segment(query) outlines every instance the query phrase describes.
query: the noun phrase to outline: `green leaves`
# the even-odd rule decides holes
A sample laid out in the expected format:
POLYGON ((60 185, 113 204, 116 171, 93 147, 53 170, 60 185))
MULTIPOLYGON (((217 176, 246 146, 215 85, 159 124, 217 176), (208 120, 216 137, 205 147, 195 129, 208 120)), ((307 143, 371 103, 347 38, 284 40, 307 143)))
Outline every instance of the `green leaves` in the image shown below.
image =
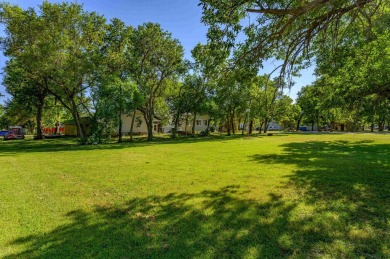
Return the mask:
POLYGON ((185 71, 183 59, 183 49, 178 40, 172 38, 171 34, 161 28, 159 24, 149 23, 145 23, 134 30, 131 38, 132 46, 127 50, 129 65, 129 70, 133 79, 136 83, 140 93, 144 98, 144 103, 140 104, 140 108, 143 113, 148 123, 148 139, 152 140, 153 136, 152 122, 154 118, 156 100, 160 97, 164 96, 169 88, 181 73, 185 71))
MULTIPOLYGON (((297 0, 291 1, 280 0, 274 1, 253 1, 230 1, 202 0, 201 4, 203 12, 202 22, 209 26, 208 37, 214 50, 223 49, 228 56, 235 46, 240 48, 241 52, 236 62, 256 63, 260 66, 264 59, 273 58, 278 59, 284 62, 281 72, 282 77, 295 73, 297 68, 305 65, 305 60, 312 58, 312 50, 322 47, 319 43, 336 42, 336 46, 344 37, 344 31, 339 28, 359 19, 365 25, 371 25, 372 16, 381 11, 381 7, 385 5, 384 1, 369 0, 347 1, 301 1, 297 0), (241 45, 237 44, 240 40, 245 42, 241 45), (318 44, 313 45, 313 41, 318 44)), ((360 33, 366 28, 359 28, 360 33)))
POLYGON ((390 52, 389 45, 390 39, 389 26, 385 29, 390 10, 384 5, 380 12, 375 12, 371 9, 371 14, 368 25, 363 22, 356 22, 345 25, 340 25, 338 29, 344 33, 344 39, 340 38, 337 47, 332 41, 325 44, 321 43, 322 48, 318 48, 316 52, 316 60, 317 66, 316 73, 319 78, 315 84, 317 88, 322 84, 326 90, 326 93, 319 103, 322 108, 327 110, 333 120, 338 120, 346 122, 350 122, 354 125, 361 123, 374 123, 382 124, 385 119, 388 112, 388 108, 386 104, 390 99, 390 79, 388 71, 390 70, 390 52), (336 109, 342 110, 342 113, 336 109))

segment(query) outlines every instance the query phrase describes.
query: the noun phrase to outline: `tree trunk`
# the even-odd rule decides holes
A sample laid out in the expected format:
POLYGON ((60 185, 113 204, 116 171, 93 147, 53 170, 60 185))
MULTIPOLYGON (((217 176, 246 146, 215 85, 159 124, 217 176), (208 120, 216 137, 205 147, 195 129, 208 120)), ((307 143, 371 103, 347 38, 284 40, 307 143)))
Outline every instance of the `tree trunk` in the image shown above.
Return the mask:
POLYGON ((251 135, 253 131, 253 120, 250 121, 249 130, 249 134, 251 135))
POLYGON ((77 111, 75 111, 73 116, 76 124, 77 131, 77 135, 81 140, 82 144, 85 144, 86 138, 83 128, 82 124, 81 119, 77 111))
POLYGON ((371 127, 371 132, 375 131, 374 130, 374 124, 372 122, 371 127))
POLYGON ((123 141, 122 136, 122 128, 123 122, 121 116, 122 113, 120 112, 118 117, 119 121, 118 128, 118 143, 124 142, 123 141))
POLYGON ((60 122, 56 121, 55 128, 55 134, 54 132, 55 135, 59 134, 59 123, 60 122))
POLYGON ((119 99, 120 97, 119 104, 119 112, 118 117, 119 121, 118 128, 118 143, 121 143, 123 141, 122 136, 122 128, 123 122, 121 116, 123 112, 122 97, 122 86, 123 85, 119 84, 119 99))
POLYGON ((133 129, 135 120, 136 112, 136 108, 133 112, 132 121, 131 121, 130 136, 130 141, 133 141, 133 129))
POLYGON ((267 133, 268 128, 269 124, 269 122, 267 118, 264 120, 264 131, 262 132, 267 133))
POLYGON ((38 106, 37 107, 36 124, 37 122, 37 134, 36 139, 43 139, 42 128, 42 118, 43 106, 43 102, 40 102, 38 106))
POLYGON ((195 131, 196 117, 197 113, 195 110, 194 115, 192 126, 192 133, 191 131, 192 136, 195 136, 195 131))
POLYGON ((188 118, 189 116, 187 111, 186 115, 185 126, 185 134, 187 137, 187 130, 188 122, 188 118))
POLYGON ((260 135, 262 132, 262 128, 264 124, 264 121, 261 120, 260 122, 259 133, 260 135))
POLYGON ((174 128, 172 130, 172 138, 177 138, 177 132, 180 116, 180 109, 179 109, 176 114, 174 124, 174 128))
POLYGON ((314 121, 312 124, 312 131, 314 131, 314 121))
POLYGON ((206 133, 208 137, 210 134, 210 123, 211 119, 209 116, 209 119, 207 120, 207 124, 206 133))
POLYGON ((230 136, 231 135, 230 126, 230 117, 228 112, 227 119, 227 123, 226 121, 227 129, 227 135, 230 136))
POLYGON ((81 119, 78 112, 77 106, 74 100, 71 101, 72 107, 72 115, 74 120, 75 120, 77 131, 77 135, 80 139, 81 140, 81 144, 86 144, 87 142, 86 133, 83 125, 82 124, 81 119))
POLYGON ((378 131, 382 132, 383 131, 384 131, 385 122, 381 121, 383 122, 379 122, 378 125, 378 131))
MULTIPOLYGON (((247 123, 246 119, 247 119, 245 115, 243 124, 242 129, 242 135, 246 134, 245 133, 246 123, 247 123)), ((240 120, 238 124, 240 125, 240 120)))
POLYGON ((235 131, 234 118, 235 116, 234 109, 231 116, 231 124, 232 130, 232 134, 235 135, 235 131))
POLYGON ((147 126, 148 132, 148 136, 147 140, 150 141, 154 140, 153 139, 153 124, 154 112, 152 107, 151 109, 150 109, 148 114, 149 118, 147 126))

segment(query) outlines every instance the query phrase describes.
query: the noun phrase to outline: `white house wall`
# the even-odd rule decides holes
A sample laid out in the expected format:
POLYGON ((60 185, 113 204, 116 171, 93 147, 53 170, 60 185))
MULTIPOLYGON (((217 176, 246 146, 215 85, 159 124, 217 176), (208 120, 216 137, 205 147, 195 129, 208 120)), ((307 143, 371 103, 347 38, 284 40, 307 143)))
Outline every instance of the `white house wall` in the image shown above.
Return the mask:
POLYGON ((282 125, 281 127, 278 123, 271 121, 268 126, 268 130, 272 129, 275 130, 282 130, 282 125))
MULTIPOLYGON (((133 127, 133 133, 138 134, 147 134, 147 126, 143 115, 141 112, 137 111, 135 116, 136 116, 133 127), (138 126, 138 121, 141 122, 138 126)), ((129 115, 123 115, 121 116, 122 120, 122 131, 124 135, 126 135, 130 134, 131 125, 132 121, 132 116, 133 114, 129 115)), ((152 124, 157 125, 157 127, 153 127, 153 132, 158 132, 158 124, 159 123, 155 122, 152 124), (157 130, 154 129, 157 128, 157 130)))
MULTIPOLYGON (((196 116, 195 131, 198 132, 205 131, 208 127, 207 128, 207 124, 209 121, 209 116, 207 115, 199 115, 197 116, 196 116)), ((185 127, 185 121, 186 120, 182 119, 182 125, 178 127, 178 131, 185 131, 185 129, 187 129, 187 132, 191 132, 192 130, 192 126, 193 120, 191 119, 188 120, 188 124, 187 127, 185 127)), ((163 126, 163 131, 164 133, 168 133, 171 132, 171 131, 174 126, 172 121, 170 121, 169 124, 163 126)))

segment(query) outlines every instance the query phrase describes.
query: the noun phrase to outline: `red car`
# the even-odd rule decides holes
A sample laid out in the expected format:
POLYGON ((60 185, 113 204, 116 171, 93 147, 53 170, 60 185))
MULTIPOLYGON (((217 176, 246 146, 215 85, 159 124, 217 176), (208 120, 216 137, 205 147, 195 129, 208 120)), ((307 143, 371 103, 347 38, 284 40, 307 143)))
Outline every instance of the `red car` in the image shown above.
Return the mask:
POLYGON ((23 128, 19 126, 11 126, 9 129, 8 133, 4 136, 4 140, 9 140, 24 139, 25 137, 23 132, 23 128))

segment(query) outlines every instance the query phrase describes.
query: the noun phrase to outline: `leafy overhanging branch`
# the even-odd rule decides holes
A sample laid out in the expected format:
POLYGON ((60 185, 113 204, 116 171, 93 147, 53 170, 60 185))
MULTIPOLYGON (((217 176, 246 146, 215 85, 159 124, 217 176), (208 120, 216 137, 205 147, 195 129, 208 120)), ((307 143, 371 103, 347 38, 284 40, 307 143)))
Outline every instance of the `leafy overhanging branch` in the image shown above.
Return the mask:
POLYGON ((215 49, 225 49, 236 45, 237 36, 243 31, 246 36, 245 43, 240 46, 243 50, 240 56, 236 58, 236 62, 253 63, 260 63, 267 58, 274 57, 284 62, 280 71, 281 77, 293 74, 296 70, 294 66, 302 64, 303 60, 310 59, 312 43, 319 35, 327 40, 332 40, 331 38, 338 37, 337 33, 327 33, 328 28, 335 24, 345 23, 361 16, 365 19, 361 22, 371 23, 371 17, 378 11, 378 7, 383 3, 379 0, 358 0, 350 1, 316 0, 302 4, 302 1, 253 1, 249 0, 243 1, 228 1, 202 0, 203 14, 202 22, 210 26, 208 35, 209 40, 215 49), (248 17, 252 18, 256 14, 255 24, 244 27, 242 21, 248 17))

